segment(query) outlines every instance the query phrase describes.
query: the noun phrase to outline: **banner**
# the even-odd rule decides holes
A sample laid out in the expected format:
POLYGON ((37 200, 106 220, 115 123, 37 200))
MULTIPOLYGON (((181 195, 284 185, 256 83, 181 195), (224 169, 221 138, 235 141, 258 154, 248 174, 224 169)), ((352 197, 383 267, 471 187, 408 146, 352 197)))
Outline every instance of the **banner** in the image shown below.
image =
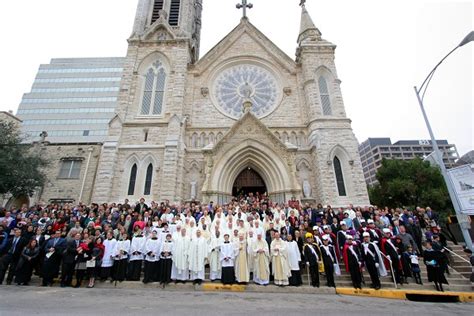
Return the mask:
POLYGON ((462 214, 467 214, 474 215, 474 164, 472 165, 466 165, 451 169, 447 170, 449 176, 452 183, 460 205, 462 214))

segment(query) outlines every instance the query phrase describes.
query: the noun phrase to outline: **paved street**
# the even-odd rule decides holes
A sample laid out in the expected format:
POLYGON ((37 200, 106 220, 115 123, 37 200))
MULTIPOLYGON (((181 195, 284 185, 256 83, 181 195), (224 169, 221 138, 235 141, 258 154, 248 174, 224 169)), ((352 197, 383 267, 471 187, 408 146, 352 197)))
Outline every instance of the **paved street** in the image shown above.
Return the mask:
POLYGON ((404 301, 332 295, 270 294, 256 293, 169 291, 154 289, 73 289, 7 286, 0 286, 0 315, 69 315, 142 315, 146 314, 173 315, 217 315, 238 315, 254 313, 261 315, 314 315, 318 314, 341 315, 423 315, 474 315, 474 304, 457 304, 419 303, 404 301))

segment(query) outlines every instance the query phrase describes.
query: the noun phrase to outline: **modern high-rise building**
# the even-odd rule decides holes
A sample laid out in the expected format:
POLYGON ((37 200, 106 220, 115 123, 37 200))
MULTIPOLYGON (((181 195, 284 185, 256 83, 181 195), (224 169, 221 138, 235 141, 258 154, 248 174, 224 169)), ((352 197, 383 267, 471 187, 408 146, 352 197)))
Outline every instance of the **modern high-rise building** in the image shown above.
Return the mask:
MULTIPOLYGON (((388 159, 395 159, 410 160, 418 157, 422 159, 431 154, 434 150, 430 140, 403 140, 392 143, 390 138, 369 138, 359 145, 359 151, 361 158, 362 166, 367 185, 372 185, 376 183, 376 172, 381 166, 383 158, 388 159)), ((437 142, 440 150, 443 154, 443 159, 447 168, 452 168, 460 157, 454 144, 449 144, 447 140, 438 140, 437 142)))
POLYGON ((102 142, 107 134, 108 124, 117 106, 117 100, 123 68, 124 58, 69 58, 65 59, 52 59, 50 64, 41 64, 30 92, 23 95, 17 114, 22 121, 22 132, 25 136, 27 141, 35 141, 39 139, 39 135, 45 130, 48 134, 48 141, 55 143, 81 143, 102 142))

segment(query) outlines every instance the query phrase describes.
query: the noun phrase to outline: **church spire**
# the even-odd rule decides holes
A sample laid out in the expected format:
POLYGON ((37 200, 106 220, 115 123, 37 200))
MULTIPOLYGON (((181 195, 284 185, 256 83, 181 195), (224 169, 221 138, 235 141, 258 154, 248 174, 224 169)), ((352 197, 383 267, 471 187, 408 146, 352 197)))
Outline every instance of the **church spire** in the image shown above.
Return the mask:
POLYGON ((321 41, 321 33, 312 20, 305 6, 305 0, 302 0, 300 4, 302 8, 301 19, 300 30, 297 42, 300 45, 307 40, 312 41, 321 41))

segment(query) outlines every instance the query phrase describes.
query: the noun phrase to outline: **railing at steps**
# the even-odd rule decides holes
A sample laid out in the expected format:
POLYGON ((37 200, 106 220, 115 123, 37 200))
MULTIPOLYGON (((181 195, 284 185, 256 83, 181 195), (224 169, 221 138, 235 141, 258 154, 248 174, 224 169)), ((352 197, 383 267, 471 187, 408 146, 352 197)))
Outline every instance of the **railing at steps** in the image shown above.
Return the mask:
POLYGON ((466 259, 449 249, 445 247, 444 246, 444 250, 448 251, 451 254, 465 262, 469 264, 471 264, 469 260, 466 259))

